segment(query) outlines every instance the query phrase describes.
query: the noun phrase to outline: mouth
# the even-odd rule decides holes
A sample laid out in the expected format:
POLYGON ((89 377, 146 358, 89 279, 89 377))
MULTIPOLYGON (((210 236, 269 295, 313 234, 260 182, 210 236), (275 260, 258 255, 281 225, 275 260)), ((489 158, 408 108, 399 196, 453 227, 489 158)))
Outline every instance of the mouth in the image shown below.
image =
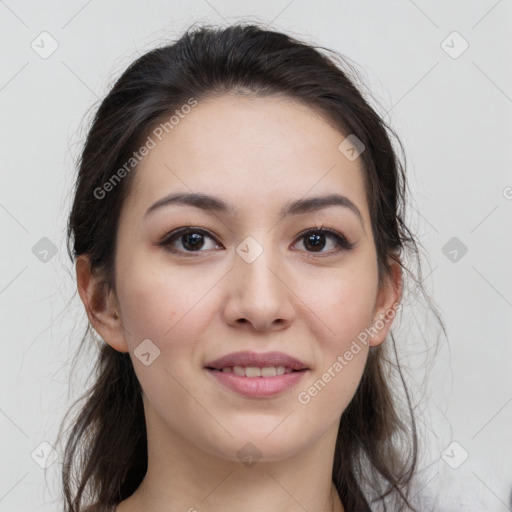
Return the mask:
POLYGON ((253 378, 260 377, 273 377, 296 372, 303 372, 307 369, 295 370, 289 367, 281 366, 267 366, 263 367, 253 366, 237 366, 239 365, 231 367, 227 366, 221 368, 207 367, 207 369, 219 372, 230 373, 243 377, 253 378))
POLYGON ((243 395, 253 397, 267 397, 276 395, 294 386, 310 368, 297 359, 281 352, 271 352, 260 354, 253 352, 240 352, 231 354, 206 364, 205 369, 219 382, 231 390, 243 395))
POLYGON ((287 354, 280 352, 273 352, 261 353, 245 351, 232 353, 210 362, 204 366, 208 369, 230 373, 251 378, 256 377, 270 377, 309 369, 305 363, 287 354))

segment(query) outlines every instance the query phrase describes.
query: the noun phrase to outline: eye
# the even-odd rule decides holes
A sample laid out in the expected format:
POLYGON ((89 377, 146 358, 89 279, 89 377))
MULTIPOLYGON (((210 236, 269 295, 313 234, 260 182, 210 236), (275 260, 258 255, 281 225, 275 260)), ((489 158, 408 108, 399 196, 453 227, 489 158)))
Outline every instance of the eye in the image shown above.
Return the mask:
POLYGON ((310 229, 300 235, 298 240, 304 240, 303 243, 309 253, 321 253, 322 256, 329 255, 329 253, 336 253, 345 250, 351 250, 355 245, 355 243, 351 243, 341 234, 331 229, 320 227, 321 228, 310 229), (334 249, 330 251, 322 251, 328 244, 325 239, 330 239, 333 241, 334 249))
MULTIPOLYGON (((201 228, 197 228, 188 226, 180 228, 166 235, 158 244, 173 253, 190 256, 194 253, 198 253, 213 249, 218 249, 222 247, 209 232, 201 228), (205 239, 209 239, 211 243, 205 242, 205 239)), ((303 245, 308 253, 317 253, 321 256, 325 256, 345 250, 351 250, 355 245, 355 243, 351 243, 341 234, 333 230, 326 228, 321 227, 310 229, 300 234, 297 240, 304 240, 303 245), (325 241, 331 239, 331 244, 335 247, 329 251, 322 250, 329 244, 325 241)))
POLYGON ((185 227, 174 231, 167 235, 158 245, 163 246, 173 253, 184 254, 194 252, 206 252, 200 249, 214 249, 219 247, 219 244, 215 243, 205 243, 205 237, 215 242, 215 240, 205 229, 190 227, 185 227), (175 246, 180 245, 184 250, 175 246))

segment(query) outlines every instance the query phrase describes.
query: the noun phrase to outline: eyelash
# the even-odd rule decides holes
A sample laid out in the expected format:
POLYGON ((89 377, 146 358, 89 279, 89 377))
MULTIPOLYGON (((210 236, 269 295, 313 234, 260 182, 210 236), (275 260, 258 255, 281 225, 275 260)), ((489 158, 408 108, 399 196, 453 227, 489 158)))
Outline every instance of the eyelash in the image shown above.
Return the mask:
MULTIPOLYGON (((214 236, 206 230, 189 226, 180 228, 169 233, 157 244, 162 246, 172 253, 186 256, 187 257, 197 257, 202 252, 207 252, 202 250, 194 251, 181 251, 172 246, 173 242, 183 235, 191 233, 205 235, 215 240, 214 236)), ((322 227, 316 228, 311 228, 299 234, 296 240, 304 239, 308 234, 318 233, 330 235, 337 242, 337 248, 326 253, 322 252, 316 253, 313 251, 306 251, 312 258, 331 256, 335 253, 352 250, 356 244, 350 242, 342 235, 336 231, 322 227)))

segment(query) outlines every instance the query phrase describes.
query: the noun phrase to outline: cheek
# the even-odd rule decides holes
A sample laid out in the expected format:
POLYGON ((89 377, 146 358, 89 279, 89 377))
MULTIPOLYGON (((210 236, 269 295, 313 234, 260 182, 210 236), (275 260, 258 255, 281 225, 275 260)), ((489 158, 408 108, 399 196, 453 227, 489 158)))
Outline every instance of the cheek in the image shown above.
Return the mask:
POLYGON ((314 423, 321 417, 323 422, 330 424, 337 421, 355 394, 365 368, 369 349, 369 336, 366 328, 371 327, 372 313, 376 296, 376 285, 377 269, 370 264, 353 266, 350 270, 339 273, 336 279, 326 280, 316 293, 309 293, 308 302, 315 314, 308 317, 317 319, 313 329, 316 333, 315 339, 320 349, 321 361, 312 378, 296 392, 296 406, 308 428, 315 429, 314 423))
POLYGON ((308 305, 315 314, 306 316, 315 324, 310 326, 320 350, 321 360, 313 378, 298 390, 296 398, 299 409, 303 410, 305 422, 309 422, 321 416, 328 422, 337 420, 352 398, 359 383, 365 367, 369 349, 369 337, 367 329, 372 323, 372 314, 376 297, 377 265, 371 256, 361 255, 361 258, 337 272, 330 279, 320 280, 321 286, 310 287, 302 291, 308 305))
MULTIPOLYGON (((190 382, 190 377, 198 360, 202 326, 199 322, 207 322, 209 317, 205 310, 206 294, 213 284, 205 282, 205 278, 178 270, 163 269, 160 264, 157 272, 147 263, 140 265, 133 263, 129 265, 125 262, 122 270, 131 277, 119 283, 118 292, 125 334, 135 372, 144 392, 145 400, 149 401, 155 409, 163 412, 179 406, 186 416, 184 409, 189 408, 188 414, 198 414, 196 404, 184 390, 180 382, 196 397, 195 384, 190 382), (150 354, 148 364, 138 355, 145 352, 150 354), (150 339, 154 346, 146 341, 142 344, 143 340, 150 339), (192 279, 184 279, 184 274, 192 279)), ((171 415, 167 418, 168 424, 180 423, 177 419, 171 415)))
MULTIPOLYGON (((328 344, 324 347, 326 354, 332 357, 333 353, 346 350, 346 345, 350 346, 351 341, 372 324, 372 315, 377 294, 377 264, 371 257, 362 254, 360 258, 355 258, 346 266, 323 277, 314 286, 314 281, 304 283, 304 288, 300 291, 300 295, 317 319, 317 331, 325 334, 318 338, 328 344)), ((307 317, 312 318, 311 312, 307 317)))
POLYGON ((189 316, 196 316, 198 311, 204 311, 204 299, 214 283, 211 273, 208 275, 200 270, 193 272, 177 268, 167 268, 155 257, 155 264, 151 264, 151 257, 140 258, 140 262, 134 257, 119 260, 119 273, 120 279, 117 285, 117 290, 121 307, 122 320, 130 348, 134 348, 145 338, 154 339, 157 344, 167 344, 174 340, 180 340, 191 336, 189 316), (121 276, 129 276, 128 280, 121 276))

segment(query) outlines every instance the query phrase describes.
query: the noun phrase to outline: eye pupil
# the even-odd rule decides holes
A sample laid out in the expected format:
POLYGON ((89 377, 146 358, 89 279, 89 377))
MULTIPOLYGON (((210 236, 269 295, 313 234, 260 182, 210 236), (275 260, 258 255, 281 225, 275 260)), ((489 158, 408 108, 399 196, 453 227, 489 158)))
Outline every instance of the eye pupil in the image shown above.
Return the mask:
POLYGON ((182 245, 188 249, 194 249, 201 248, 204 242, 202 239, 203 235, 195 233, 191 233, 183 235, 182 240, 186 240, 185 241, 182 245))
POLYGON ((322 249, 325 245, 325 241, 322 243, 320 239, 326 235, 320 234, 310 234, 310 235, 306 237, 306 244, 310 244, 310 246, 314 248, 314 250, 322 249))

